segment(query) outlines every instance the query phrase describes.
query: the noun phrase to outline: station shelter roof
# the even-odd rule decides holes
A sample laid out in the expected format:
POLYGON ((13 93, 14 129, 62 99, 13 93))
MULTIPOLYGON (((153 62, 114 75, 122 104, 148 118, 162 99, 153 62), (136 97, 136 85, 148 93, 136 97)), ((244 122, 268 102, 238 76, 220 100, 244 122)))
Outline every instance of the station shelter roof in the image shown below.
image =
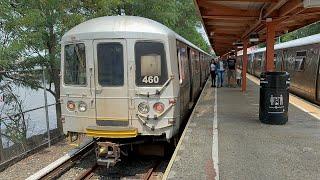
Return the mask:
POLYGON ((196 6, 209 39, 211 45, 217 55, 223 55, 235 48, 235 43, 253 36, 259 37, 259 42, 263 42, 266 41, 266 21, 272 20, 277 23, 275 31, 277 37, 285 33, 290 32, 302 27, 320 20, 320 0, 194 0, 196 6))

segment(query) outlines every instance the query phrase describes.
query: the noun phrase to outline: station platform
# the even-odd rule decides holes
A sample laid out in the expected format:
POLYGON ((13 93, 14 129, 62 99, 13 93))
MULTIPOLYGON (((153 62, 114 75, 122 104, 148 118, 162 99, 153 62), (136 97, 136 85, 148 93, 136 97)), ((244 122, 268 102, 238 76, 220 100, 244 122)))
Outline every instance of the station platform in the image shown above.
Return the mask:
POLYGON ((285 125, 272 125, 262 124, 259 120, 259 81, 248 74, 248 87, 245 93, 241 92, 240 88, 211 88, 211 81, 207 83, 179 141, 178 145, 162 179, 243 179, 247 180, 252 179, 320 179, 320 170, 319 166, 320 158, 320 112, 318 106, 313 105, 295 96, 290 95, 289 116, 289 122, 285 125))

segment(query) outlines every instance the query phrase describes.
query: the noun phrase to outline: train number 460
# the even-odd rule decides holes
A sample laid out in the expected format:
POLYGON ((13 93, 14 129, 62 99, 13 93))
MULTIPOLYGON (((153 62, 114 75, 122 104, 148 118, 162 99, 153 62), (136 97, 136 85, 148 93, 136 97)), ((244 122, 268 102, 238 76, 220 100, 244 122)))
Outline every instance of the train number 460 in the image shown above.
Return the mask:
POLYGON ((142 82, 151 84, 155 83, 159 83, 159 76, 144 76, 143 80, 142 81, 142 82))

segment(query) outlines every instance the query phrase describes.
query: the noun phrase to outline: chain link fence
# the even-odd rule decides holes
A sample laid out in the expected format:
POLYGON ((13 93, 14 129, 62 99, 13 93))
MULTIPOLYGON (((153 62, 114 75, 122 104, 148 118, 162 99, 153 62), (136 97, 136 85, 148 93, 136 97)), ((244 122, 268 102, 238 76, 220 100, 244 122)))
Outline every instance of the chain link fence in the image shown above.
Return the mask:
POLYGON ((60 136, 57 126, 56 101, 54 95, 54 91, 49 78, 46 77, 46 69, 41 68, 33 70, 13 71, 0 71, 0 166, 10 162, 16 159, 21 159, 26 155, 44 146, 50 146, 52 141, 58 140, 60 136))

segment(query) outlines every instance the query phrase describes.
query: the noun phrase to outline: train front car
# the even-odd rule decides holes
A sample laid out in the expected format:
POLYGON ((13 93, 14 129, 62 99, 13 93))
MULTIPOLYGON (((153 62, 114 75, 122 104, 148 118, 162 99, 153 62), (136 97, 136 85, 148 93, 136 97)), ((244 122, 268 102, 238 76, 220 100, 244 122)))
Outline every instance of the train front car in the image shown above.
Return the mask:
POLYGON ((62 73, 61 82, 62 115, 64 132, 70 135, 84 134, 95 139, 97 143, 96 155, 99 164, 113 165, 120 160, 120 153, 126 150, 127 145, 149 141, 168 141, 177 133, 181 122, 178 108, 179 79, 176 55, 176 38, 174 32, 159 23, 145 18, 126 16, 102 17, 90 20, 76 26, 66 33, 62 39, 61 57, 62 61, 61 66, 62 73))

